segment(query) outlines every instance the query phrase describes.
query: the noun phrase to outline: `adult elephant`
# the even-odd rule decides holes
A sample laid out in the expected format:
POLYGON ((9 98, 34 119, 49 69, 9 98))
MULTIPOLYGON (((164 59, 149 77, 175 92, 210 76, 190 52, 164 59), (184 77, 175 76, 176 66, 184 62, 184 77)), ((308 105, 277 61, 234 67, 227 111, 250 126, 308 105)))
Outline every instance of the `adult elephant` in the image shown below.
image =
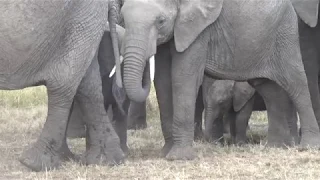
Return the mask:
MULTIPOLYGON (((114 76, 109 77, 110 72, 115 65, 115 61, 110 33, 111 32, 107 31, 103 34, 98 50, 97 55, 94 60, 97 62, 97 65, 92 67, 94 71, 100 72, 100 76, 96 76, 93 80, 98 82, 102 80, 102 92, 104 100, 104 107, 108 114, 109 119, 111 119, 114 127, 120 139, 120 145, 122 150, 126 154, 128 153, 127 140, 127 116, 130 102, 125 93, 123 89, 117 86, 114 76)), ((77 138, 86 137, 86 119, 89 114, 82 111, 81 106, 81 102, 85 100, 83 96, 77 94, 74 99, 74 102, 71 111, 70 119, 68 124, 67 133, 67 137, 73 138, 77 138)), ((121 43, 121 37, 123 37, 124 29, 119 28, 117 31, 120 38, 120 45, 121 43)))
MULTIPOLYGON (((320 34, 320 28, 318 24, 319 14, 318 12, 319 8, 319 0, 307 1, 291 0, 294 7, 299 17, 299 36, 302 58, 308 82, 309 91, 310 91, 311 100, 314 112, 319 125, 320 123, 320 106, 319 85, 319 81, 320 63, 319 57, 320 48, 319 50, 320 34)), ((264 106, 264 103, 259 94, 256 92, 253 98, 254 102, 253 110, 265 110, 264 108, 260 109, 258 108, 264 106)), ((237 121, 242 128, 245 127, 244 121, 237 121)), ((296 127, 294 122, 297 120, 292 120, 292 128, 295 132, 296 127)), ((242 116, 248 116, 252 112, 247 112, 242 116)), ((244 128, 241 131, 238 129, 241 133, 239 134, 244 134, 244 128)), ((293 134, 296 139, 297 133, 293 132, 293 134)), ((215 128, 214 131, 219 132, 218 128, 215 128)), ((291 119, 295 119, 292 115, 291 119)), ((214 126, 218 126, 216 123, 214 126)))
MULTIPOLYGON (((123 5, 122 12, 126 26, 126 31, 122 47, 122 51, 124 55, 124 86, 130 99, 140 102, 145 100, 149 92, 149 83, 145 82, 142 75, 148 58, 156 53, 156 62, 155 83, 160 110, 162 130, 165 140, 165 144, 161 152, 170 160, 183 159, 194 159, 196 155, 192 147, 194 132, 194 112, 196 97, 204 72, 212 77, 242 81, 248 81, 263 97, 268 111, 269 129, 283 129, 268 135, 268 145, 275 146, 289 144, 290 131, 287 123, 280 113, 276 113, 281 106, 272 99, 277 99, 267 92, 274 91, 280 92, 276 96, 291 100, 299 113, 302 130, 301 147, 318 146, 320 142, 319 129, 312 107, 305 73, 300 53, 297 16, 289 0, 273 1, 264 0, 256 1, 217 0, 213 1, 203 0, 194 1, 184 0, 166 0, 154 1, 128 0, 123 5), (272 138, 275 136, 284 138, 272 138)), ((287 102, 288 107, 294 108, 287 102)))
MULTIPOLYGON (((119 139, 107 116, 103 106, 103 96, 101 92, 101 81, 93 81, 94 77, 100 76, 98 71, 92 71, 96 65, 93 60, 103 33, 107 30, 109 18, 115 56, 119 64, 118 38, 115 32, 115 25, 116 14, 113 1, 92 1, 51 1, 50 3, 42 1, 0 1, 0 8, 1 13, 0 26, 0 89, 10 90, 39 85, 46 85, 48 94, 48 115, 42 131, 36 142, 21 155, 20 162, 35 171, 58 167, 64 155, 65 145, 64 141, 71 105, 76 94, 83 96, 86 103, 81 103, 81 110, 90 114, 86 119, 90 143, 85 155, 86 164, 119 164, 124 158, 124 154, 121 149, 119 139)), ((122 84, 118 72, 118 85, 122 84)))

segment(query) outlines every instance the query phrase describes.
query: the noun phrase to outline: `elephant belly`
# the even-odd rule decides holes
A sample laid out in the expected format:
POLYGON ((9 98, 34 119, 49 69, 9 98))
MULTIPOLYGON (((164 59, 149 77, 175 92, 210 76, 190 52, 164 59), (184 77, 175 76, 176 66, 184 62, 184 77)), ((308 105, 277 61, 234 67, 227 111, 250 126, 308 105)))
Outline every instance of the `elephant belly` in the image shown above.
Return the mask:
POLYGON ((268 76, 268 66, 270 62, 270 58, 273 54, 272 51, 264 51, 265 46, 273 47, 273 43, 269 42, 262 42, 256 46, 260 47, 256 49, 240 48, 236 46, 229 46, 226 41, 224 46, 222 42, 219 42, 218 45, 213 45, 210 49, 207 61, 206 63, 205 72, 206 73, 216 78, 221 79, 227 79, 239 81, 244 81, 255 78, 264 77, 268 76))
POLYGON ((245 81, 250 79, 268 76, 268 66, 270 66, 270 59, 274 54, 277 38, 278 27, 281 22, 286 9, 287 4, 283 1, 277 1, 273 3, 265 0, 259 1, 233 1, 226 3, 225 7, 217 21, 209 29, 210 39, 207 57, 208 57, 205 72, 210 75, 222 79, 228 79, 240 81, 245 81), (239 3, 236 7, 233 3, 234 2, 239 3))

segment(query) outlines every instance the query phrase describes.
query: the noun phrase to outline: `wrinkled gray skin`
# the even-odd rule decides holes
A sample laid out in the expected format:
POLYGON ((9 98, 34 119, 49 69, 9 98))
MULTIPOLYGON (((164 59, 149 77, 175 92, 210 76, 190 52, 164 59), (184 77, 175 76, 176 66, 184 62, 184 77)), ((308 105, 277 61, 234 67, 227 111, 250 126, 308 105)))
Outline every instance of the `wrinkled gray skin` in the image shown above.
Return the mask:
MULTIPOLYGON (((126 95, 123 89, 119 88, 115 82, 114 76, 109 78, 110 73, 115 64, 115 60, 112 46, 111 37, 109 32, 105 32, 102 38, 100 43, 97 57, 99 64, 94 71, 100 72, 100 77, 96 77, 95 81, 102 81, 102 91, 104 99, 104 106, 107 111, 109 119, 111 119, 113 123, 115 129, 120 139, 120 143, 122 150, 126 155, 128 151, 127 142, 127 132, 126 134, 128 108, 129 104, 129 100, 126 95)), ((67 131, 67 137, 74 138, 86 137, 85 121, 87 114, 81 111, 81 107, 79 101, 83 101, 83 96, 75 96, 74 103, 72 109, 67 131)), ((121 37, 123 33, 121 33, 120 36, 121 37)))
POLYGON ((320 125, 320 99, 318 81, 319 83, 320 67, 320 26, 318 22, 319 19, 318 16, 319 0, 317 0, 306 2, 300 2, 296 0, 292 0, 296 10, 299 17, 299 31, 300 43, 302 58, 304 65, 308 81, 308 86, 310 91, 311 99, 316 118, 320 125), (308 21, 307 15, 313 18, 308 21))
MULTIPOLYGON (((109 32, 105 32, 102 38, 99 46, 98 59, 100 66, 101 75, 103 85, 102 90, 104 95, 105 103, 105 107, 107 111, 109 119, 113 119, 114 125, 118 125, 120 121, 119 127, 115 127, 123 134, 117 133, 120 137, 121 145, 122 149, 126 152, 128 148, 126 144, 126 133, 121 129, 126 126, 130 129, 144 129, 147 127, 146 116, 146 102, 139 103, 137 102, 130 102, 129 109, 126 107, 128 102, 126 95, 122 92, 121 88, 118 88, 113 82, 113 78, 109 78, 109 75, 113 66, 115 65, 115 61, 112 47, 112 43, 109 32), (112 91, 112 86, 113 88, 116 91, 112 91), (113 92, 117 92, 116 94, 113 92)), ((68 124, 67 137, 74 138, 80 138, 85 137, 85 123, 83 119, 84 116, 79 107, 76 100, 71 111, 71 117, 68 124)), ((117 0, 113 2, 115 2, 117 15, 116 23, 123 27, 124 27, 123 19, 120 13, 121 6, 123 5, 123 0, 117 0)), ((122 38, 123 34, 121 31, 120 36, 122 38)))
MULTIPOLYGON (((107 116, 103 103, 102 85, 99 71, 96 71, 98 64, 97 60, 93 60, 104 31, 108 30, 108 17, 109 5, 108 1, 92 1, 88 0, 68 1, 48 1, 0 1, 0 8, 1 13, 0 24, 0 89, 11 90, 40 85, 46 85, 48 93, 48 115, 42 131, 36 142, 29 148, 23 152, 20 158, 20 162, 32 170, 37 171, 58 167, 62 159, 68 159, 69 151, 65 142, 65 134, 71 107, 74 97, 81 97, 79 102, 82 112, 87 113, 86 124, 88 128, 89 142, 84 158, 86 164, 117 164, 123 161, 124 155, 120 147, 119 139, 107 116)), ((115 49, 118 44, 113 40, 115 49)), ((115 18, 114 11, 110 17, 115 18)), ((111 26, 110 30, 114 30, 111 26)))
MULTIPOLYGON (((205 76, 202 84, 204 97, 203 101, 205 102, 205 130, 204 135, 206 140, 210 142, 223 142, 223 133, 230 132, 232 143, 239 145, 246 143, 247 141, 246 131, 248 127, 248 122, 253 110, 258 111, 266 110, 263 100, 247 82, 237 82, 229 80, 216 80, 205 76)), ((296 143, 298 143, 297 118, 295 111, 289 112, 280 112, 289 115, 287 119, 289 124, 292 139, 296 143)), ((287 109, 283 108, 281 109, 284 111, 287 109)), ((276 99, 272 100, 276 102, 276 99)))
MULTIPOLYGON (((146 128, 146 109, 145 102, 141 103, 130 102, 125 93, 122 89, 117 86, 115 82, 114 77, 109 78, 110 73, 115 64, 113 49, 111 45, 111 38, 109 32, 105 32, 101 40, 99 47, 98 55, 99 69, 96 70, 101 72, 100 73, 102 81, 102 90, 104 97, 104 106, 107 111, 109 119, 112 119, 113 124, 116 131, 120 139, 120 143, 121 147, 125 154, 129 153, 128 152, 127 141, 127 125, 129 128, 130 125, 136 129, 141 128, 144 124, 146 128)), ((86 136, 85 121, 85 114, 81 111, 78 100, 82 98, 76 96, 71 113, 70 119, 68 125, 67 133, 67 137, 74 138, 80 138, 86 136)), ((121 33, 120 36, 121 37, 123 33, 121 33)), ((99 79, 95 80, 99 82, 99 79)))
POLYGON ((299 47, 297 16, 289 0, 273 1, 266 0, 254 1, 222 0, 209 1, 203 0, 194 1, 184 0, 151 0, 147 1, 135 0, 128 0, 123 5, 122 12, 126 26, 126 31, 121 51, 124 56, 124 86, 130 99, 140 102, 144 101, 149 93, 148 82, 141 82, 148 58, 155 54, 155 84, 160 110, 161 125, 165 141, 162 153, 168 160, 187 159, 193 159, 197 156, 192 147, 194 132, 194 112, 197 94, 204 72, 214 78, 227 79, 239 81, 248 81, 261 95, 265 101, 268 112, 269 127, 268 146, 280 146, 292 144, 289 127, 283 113, 275 113, 281 109, 273 99, 283 99, 282 107, 288 107, 292 113, 295 106, 300 117, 302 133, 300 145, 304 147, 316 147, 320 145, 320 137, 319 128, 313 111, 299 47), (273 90, 277 94, 269 94, 273 90))
MULTIPOLYGON (((316 118, 320 125, 320 106, 319 83, 320 63, 319 56, 320 48, 319 42, 320 44, 320 27, 318 23, 319 19, 319 12, 318 14, 319 6, 319 2, 318 0, 306 2, 295 0, 291 0, 298 15, 299 19, 298 24, 299 22, 299 37, 302 59, 304 66, 308 82, 308 85, 310 93, 312 104, 316 118)), ((260 105, 265 103, 261 102, 255 102, 255 106, 253 107, 254 111, 256 106, 260 105)), ((294 119, 292 122, 293 131, 295 131, 295 118, 291 118, 294 119)), ((296 138, 296 132, 293 132, 294 137, 296 138)), ((259 96, 258 99, 262 99, 259 96)), ((256 99, 258 97, 253 97, 256 99)))

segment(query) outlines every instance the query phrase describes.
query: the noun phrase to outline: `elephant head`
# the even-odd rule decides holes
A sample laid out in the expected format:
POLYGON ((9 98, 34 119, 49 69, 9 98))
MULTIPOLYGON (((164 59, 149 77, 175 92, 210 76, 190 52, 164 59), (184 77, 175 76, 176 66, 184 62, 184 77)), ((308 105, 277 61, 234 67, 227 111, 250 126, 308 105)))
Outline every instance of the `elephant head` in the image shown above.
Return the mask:
POLYGON ((176 51, 181 52, 185 51, 201 33, 204 29, 215 21, 218 17, 221 11, 223 3, 223 0, 126 0, 121 10, 124 19, 126 30, 124 39, 121 50, 124 57, 124 85, 129 98, 134 101, 141 102, 145 100, 149 92, 149 84, 143 76, 143 73, 149 58, 156 54, 157 46, 169 41, 174 37, 175 47, 176 51))
POLYGON ((307 24, 311 27, 315 27, 317 25, 318 19, 319 0, 305 0, 307 1, 301 0, 291 0, 292 3, 299 17, 307 24))

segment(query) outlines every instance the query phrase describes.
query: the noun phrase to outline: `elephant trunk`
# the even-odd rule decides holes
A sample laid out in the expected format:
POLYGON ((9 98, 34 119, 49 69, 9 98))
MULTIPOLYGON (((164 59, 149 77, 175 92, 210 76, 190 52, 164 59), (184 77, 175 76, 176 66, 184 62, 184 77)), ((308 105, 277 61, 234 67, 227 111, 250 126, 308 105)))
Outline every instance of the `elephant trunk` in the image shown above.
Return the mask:
POLYGON ((204 135, 206 140, 210 142, 221 141, 223 136, 223 127, 222 116, 224 116, 219 114, 221 113, 215 112, 218 110, 212 110, 217 108, 206 108, 205 117, 205 130, 204 135))
POLYGON ((206 140, 209 141, 211 140, 213 133, 212 128, 213 130, 213 113, 211 109, 212 108, 206 108, 205 113, 205 126, 204 135, 206 140))
MULTIPOLYGON (((151 84, 150 73, 150 68, 149 61, 147 61, 146 54, 147 45, 146 41, 139 39, 130 39, 126 41, 124 52, 124 84, 128 97, 133 101, 138 102, 144 102, 149 94, 151 84)), ((129 37, 134 37, 133 35, 129 37)))

